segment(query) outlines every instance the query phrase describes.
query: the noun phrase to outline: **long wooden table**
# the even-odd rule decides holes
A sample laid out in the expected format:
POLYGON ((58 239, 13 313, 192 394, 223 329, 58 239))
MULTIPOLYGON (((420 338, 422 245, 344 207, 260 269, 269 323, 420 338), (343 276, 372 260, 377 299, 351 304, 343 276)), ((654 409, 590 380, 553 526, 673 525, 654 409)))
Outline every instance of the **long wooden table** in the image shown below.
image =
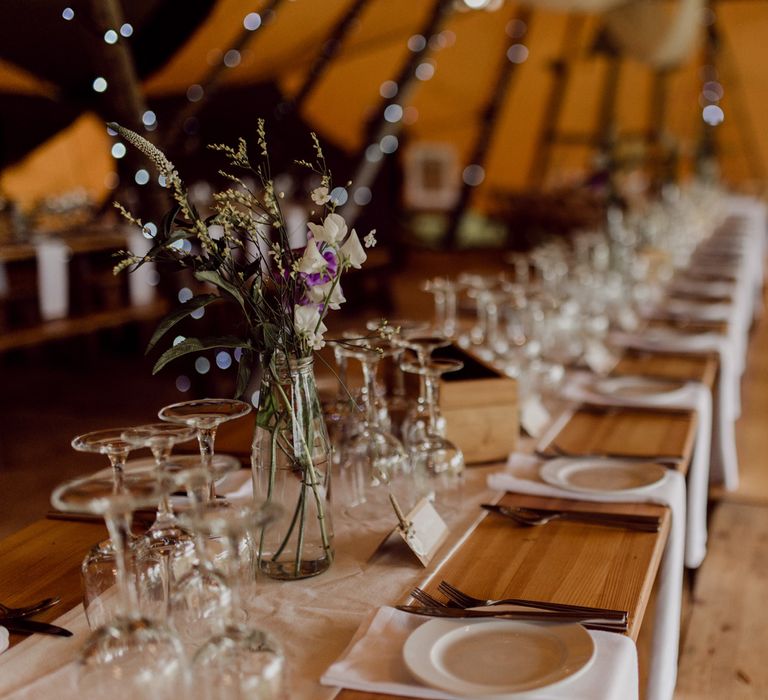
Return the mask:
MULTIPOLYGON (((501 502, 510 504, 596 510, 615 513, 640 513, 661 516, 662 527, 658 533, 635 532, 556 520, 544 526, 523 528, 495 516, 487 516, 442 567, 435 571, 425 588, 434 593, 441 578, 481 597, 511 596, 628 610, 629 618, 628 635, 637 641, 670 528, 670 514, 663 506, 647 504, 591 503, 506 494, 501 502)), ((41 520, 0 542, 0 601, 13 606, 48 596, 61 595, 62 603, 36 618, 50 622, 81 601, 79 565, 87 549, 106 535, 104 526, 88 523, 41 520)), ((667 454, 680 455, 685 466, 690 459, 695 431, 695 415, 685 411, 654 411, 643 409, 591 410, 577 410, 555 440, 561 448, 583 452, 613 450, 642 455, 667 454)), ((626 356, 616 368, 619 373, 659 375, 704 381, 712 387, 716 365, 715 358, 665 354, 649 356, 626 356)), ((236 448, 250 428, 245 424, 221 435, 221 449, 236 448)), ((339 697, 345 700, 371 700, 388 696, 344 690, 339 697)), ((395 601, 371 601, 371 605, 390 604, 395 601)), ((21 636, 11 635, 11 644, 19 643, 21 636)))

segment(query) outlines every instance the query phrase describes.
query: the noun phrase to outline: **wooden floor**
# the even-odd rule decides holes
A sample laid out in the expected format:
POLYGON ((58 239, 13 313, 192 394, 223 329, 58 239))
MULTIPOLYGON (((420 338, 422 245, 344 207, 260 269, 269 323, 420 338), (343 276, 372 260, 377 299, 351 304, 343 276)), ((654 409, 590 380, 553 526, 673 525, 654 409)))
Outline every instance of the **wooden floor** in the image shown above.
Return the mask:
POLYGON ((768 315, 764 315, 752 332, 748 364, 742 384, 742 416, 736 425, 740 470, 740 485, 737 491, 721 495, 722 500, 714 505, 710 524, 708 557, 696 576, 691 605, 686 618, 675 700, 747 700, 768 698, 768 607, 765 602, 768 591, 768 315))

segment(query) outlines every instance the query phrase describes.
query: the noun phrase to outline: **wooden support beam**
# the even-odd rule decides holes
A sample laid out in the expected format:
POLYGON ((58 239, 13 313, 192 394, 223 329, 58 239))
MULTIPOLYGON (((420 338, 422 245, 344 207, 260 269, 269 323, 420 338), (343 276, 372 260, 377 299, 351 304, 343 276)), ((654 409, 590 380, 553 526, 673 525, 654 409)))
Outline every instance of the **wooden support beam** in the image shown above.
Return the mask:
MULTIPOLYGON (((189 128, 189 120, 195 119, 220 89, 222 79, 228 68, 222 60, 210 68, 200 84, 203 89, 203 97, 196 102, 189 102, 174 117, 170 127, 167 131, 165 150, 172 153, 182 142, 187 134, 185 127, 189 128)), ((258 29, 253 31, 244 28, 227 50, 242 51, 273 19, 279 7, 283 0, 271 0, 261 14, 262 22, 258 29)))
POLYGON ((302 84, 296 93, 290 98, 282 102, 277 109, 277 117, 282 118, 294 111, 298 111, 320 81, 332 61, 338 53, 342 44, 349 33, 356 25, 357 19, 370 0, 353 0, 349 9, 335 25, 324 42, 320 54, 309 70, 302 84))
POLYGON ((570 13, 567 20, 566 27, 561 48, 561 58, 552 62, 552 82, 544 113, 544 117, 528 178, 532 188, 540 188, 543 184, 550 166, 552 151, 551 146, 554 140, 563 106, 566 91, 571 72, 570 58, 584 22, 584 15, 580 13, 570 13))
MULTIPOLYGON (((355 173, 351 179, 356 187, 371 187, 381 169, 386 154, 380 154, 380 158, 373 160, 366 159, 366 152, 369 146, 378 146, 384 137, 390 135, 396 136, 402 129, 402 120, 392 123, 384 118, 385 108, 391 105, 407 106, 408 100, 418 81, 415 74, 417 68, 432 51, 430 38, 438 33, 455 8, 455 0, 435 0, 432 10, 421 29, 416 33, 426 38, 423 47, 416 51, 411 51, 401 67, 394 81, 398 88, 395 98, 384 100, 376 112, 376 116, 367 126, 362 150, 355 173)), ((361 208, 353 201, 349 201, 344 207, 342 212, 351 228, 354 224, 361 208)))
MULTIPOLYGON (((507 55, 510 47, 519 42, 519 37, 514 37, 510 42, 500 59, 495 82, 495 87, 483 109, 479 128, 468 164, 483 167, 486 162, 497 121, 509 92, 513 77, 520 64, 513 62, 507 55)), ((458 199, 451 213, 445 237, 445 246, 454 249, 461 219, 470 202, 475 186, 464 181, 461 188, 458 199)), ((532 16, 532 10, 526 5, 518 10, 514 21, 520 26, 528 27, 532 16)))

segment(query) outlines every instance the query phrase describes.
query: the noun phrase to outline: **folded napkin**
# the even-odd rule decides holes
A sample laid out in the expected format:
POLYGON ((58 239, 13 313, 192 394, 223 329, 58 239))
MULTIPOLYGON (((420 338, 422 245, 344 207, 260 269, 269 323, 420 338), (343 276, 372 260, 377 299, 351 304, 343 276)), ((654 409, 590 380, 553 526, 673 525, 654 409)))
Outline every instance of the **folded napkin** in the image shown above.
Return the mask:
POLYGON ((0 655, 8 648, 9 644, 9 633, 6 627, 0 626, 0 655))
POLYGON ((735 362, 733 344, 728 337, 713 333, 687 334, 664 328, 653 328, 637 334, 618 332, 611 333, 611 342, 617 345, 651 351, 664 351, 690 353, 715 352, 719 358, 719 371, 718 400, 713 407, 713 421, 710 470, 711 476, 722 481, 727 490, 735 490, 738 486, 738 460, 735 438, 735 421, 739 414, 739 376, 735 362))
POLYGON ((54 621, 58 625, 66 628, 73 632, 73 636, 65 637, 42 635, 32 635, 4 653, 0 657, 0 696, 3 700, 18 699, 55 697, 59 700, 78 697, 77 693, 64 692, 65 688, 73 689, 61 682, 63 678, 72 672, 64 670, 74 668, 74 661, 89 632, 86 618, 82 605, 78 605, 54 621))
POLYGON ((68 246, 61 241, 55 240, 41 240, 36 245, 37 267, 37 283, 41 317, 45 320, 64 318, 68 315, 69 295, 68 264, 69 252, 68 246))
POLYGON ((681 473, 669 470, 661 481, 641 494, 624 495, 613 493, 599 493, 575 492, 552 486, 541 480, 538 472, 541 461, 529 455, 514 453, 510 456, 506 471, 491 474, 488 478, 488 486, 493 489, 549 497, 601 502, 646 502, 662 504, 670 508, 672 518, 671 531, 660 567, 647 694, 648 700, 672 700, 676 681, 685 541, 686 504, 685 481, 681 473))
MULTIPOLYGON (((323 685, 341 687, 360 691, 436 700, 454 700, 458 697, 424 685, 410 674, 403 659, 403 647, 410 634, 427 621, 425 618, 400 611, 390 607, 383 607, 371 612, 361 624, 349 645, 340 658, 330 666, 320 680, 323 685)), ((632 640, 623 635, 611 632, 590 631, 596 650, 592 664, 586 672, 553 688, 530 692, 518 697, 533 700, 550 700, 582 698, 593 700, 631 700, 638 697, 637 650, 632 640)))
POLYGON ((710 388, 698 382, 688 382, 675 391, 662 393, 615 397, 601 392, 595 388, 595 377, 586 373, 574 374, 562 391, 563 395, 570 400, 583 401, 604 405, 653 406, 689 409, 696 412, 698 424, 692 459, 689 467, 687 481, 687 511, 685 554, 685 565, 689 568, 699 568, 706 555, 707 531, 707 511, 712 425, 712 398, 710 388))

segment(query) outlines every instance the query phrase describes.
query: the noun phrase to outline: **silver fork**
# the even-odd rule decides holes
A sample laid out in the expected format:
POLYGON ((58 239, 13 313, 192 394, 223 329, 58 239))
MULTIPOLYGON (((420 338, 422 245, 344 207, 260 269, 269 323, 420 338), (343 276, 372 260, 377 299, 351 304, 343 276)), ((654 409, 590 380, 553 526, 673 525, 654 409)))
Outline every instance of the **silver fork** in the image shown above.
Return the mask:
POLYGON ((419 603, 428 607, 450 607, 447 603, 438 600, 419 587, 414 587, 410 592, 410 596, 419 603))
POLYGON ((549 602, 514 598, 498 599, 481 599, 468 595, 443 579, 438 586, 438 590, 461 607, 466 608, 483 607, 501 605, 515 605, 553 611, 569 612, 573 611, 598 614, 604 617, 626 622, 627 612, 625 611, 549 602))
POLYGON ((7 618, 12 618, 29 617, 52 607, 60 602, 60 597, 46 598, 34 604, 28 606, 13 608, 0 603, 0 619, 7 618))
POLYGON ((616 514, 596 512, 576 511, 543 511, 517 506, 506 506, 498 504, 481 504, 482 508, 506 517, 523 526, 537 526, 544 525, 553 520, 560 519, 597 525, 650 532, 658 532, 661 524, 659 519, 652 516, 642 516, 627 514, 616 514))

